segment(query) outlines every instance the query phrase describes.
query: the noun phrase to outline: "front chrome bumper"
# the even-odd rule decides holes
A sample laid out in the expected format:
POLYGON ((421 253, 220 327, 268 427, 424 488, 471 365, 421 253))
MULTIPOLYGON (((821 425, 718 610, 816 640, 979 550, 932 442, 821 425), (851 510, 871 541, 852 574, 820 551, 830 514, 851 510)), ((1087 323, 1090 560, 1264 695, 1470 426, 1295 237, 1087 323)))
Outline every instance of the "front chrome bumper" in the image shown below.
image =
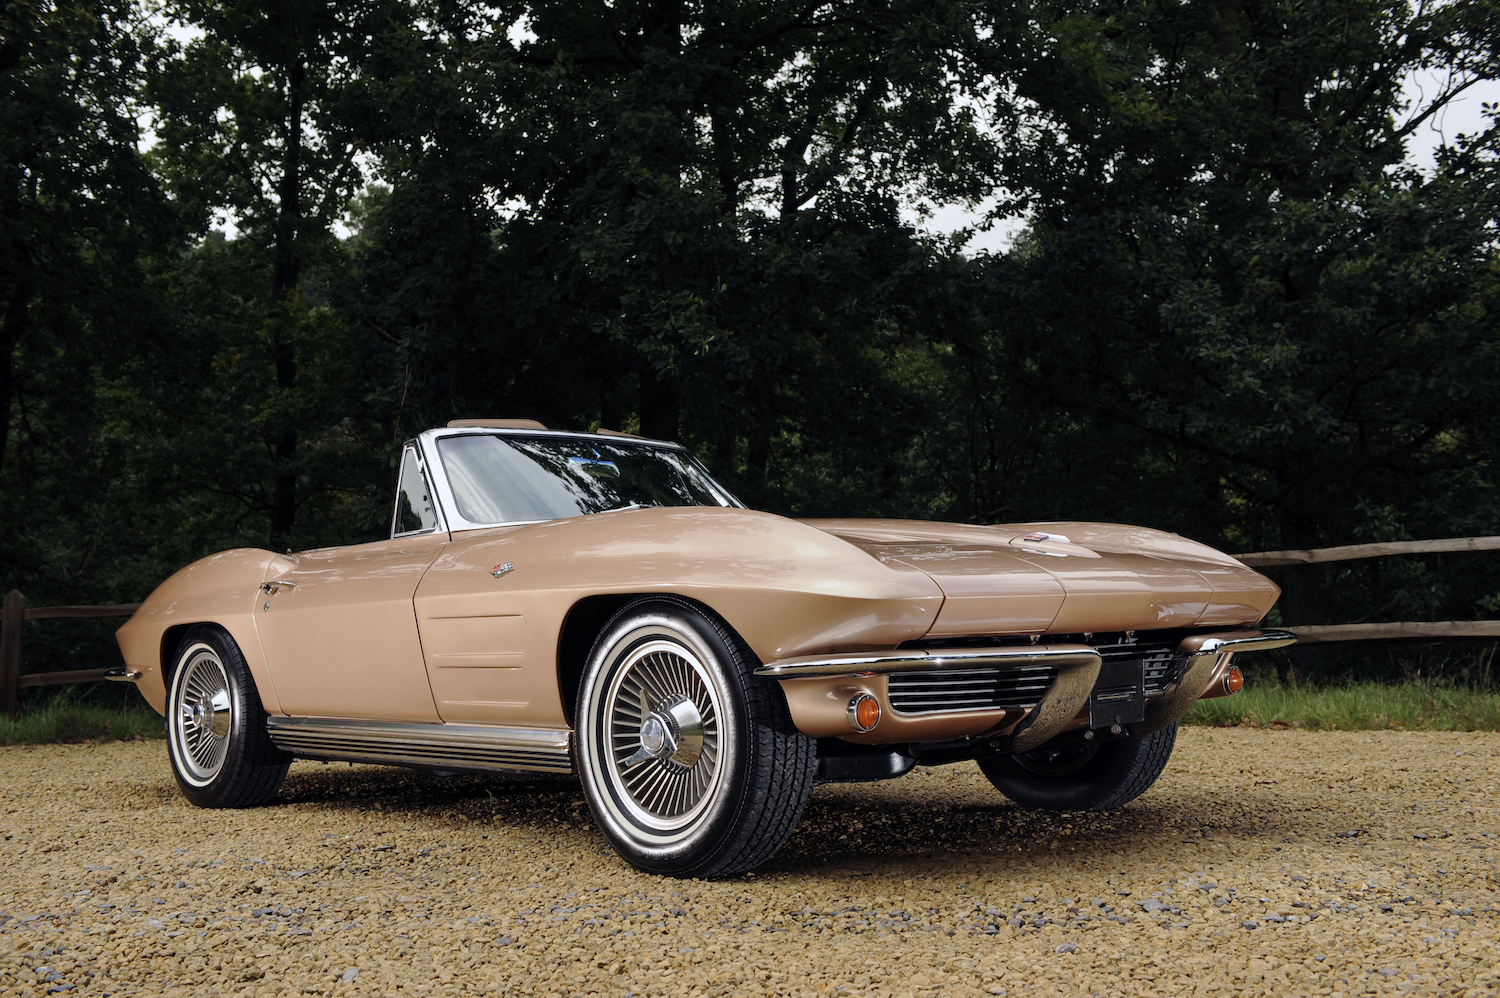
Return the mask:
MULTIPOLYGON (((755 674, 781 681, 797 728, 816 737, 835 736, 872 744, 969 736, 1008 728, 1010 749, 1029 752, 1074 726, 1080 715, 1086 716, 1103 661, 1099 651, 1083 643, 849 653, 780 659, 761 666, 755 674), (1037 704, 1022 715, 1001 708, 905 717, 891 708, 884 679, 891 674, 992 669, 1001 670, 1040 665, 1057 668, 1057 677, 1037 704), (842 711, 848 696, 866 691, 882 701, 882 720, 873 730, 853 737, 842 711)), ((1145 720, 1130 726, 1133 735, 1146 735, 1171 725, 1202 696, 1220 665, 1233 653, 1286 647, 1297 640, 1290 632, 1249 630, 1189 636, 1177 648, 1183 659, 1176 682, 1147 703, 1145 720)))
POLYGON ((1168 727, 1186 713, 1204 693, 1225 656, 1240 652, 1263 651, 1287 647, 1297 642, 1296 636, 1289 632, 1277 630, 1247 631, 1192 636, 1183 641, 1178 650, 1188 657, 1179 671, 1180 680, 1160 697, 1148 703, 1144 721, 1132 727, 1132 735, 1144 736, 1168 727))
POLYGON ((1067 644, 1063 645, 916 650, 813 656, 785 659, 766 664, 756 670, 756 675, 779 679, 889 674, 896 673, 1014 667, 1024 665, 1051 665, 1061 668, 1100 662, 1099 652, 1086 645, 1067 644))

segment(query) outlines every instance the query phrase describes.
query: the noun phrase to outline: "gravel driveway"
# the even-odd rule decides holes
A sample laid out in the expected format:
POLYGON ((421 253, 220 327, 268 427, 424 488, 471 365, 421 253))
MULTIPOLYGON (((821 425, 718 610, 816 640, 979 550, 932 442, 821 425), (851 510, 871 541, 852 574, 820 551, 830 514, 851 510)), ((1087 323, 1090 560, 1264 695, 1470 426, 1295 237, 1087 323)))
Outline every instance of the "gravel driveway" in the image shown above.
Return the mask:
POLYGON ((194 810, 176 794, 162 742, 1 749, 0 994, 602 994, 611 995, 1090 994, 1496 994, 1500 924, 1500 734, 1298 732, 1187 728, 1158 787, 1122 811, 1102 816, 1025 813, 998 796, 971 764, 927 770, 885 784, 819 787, 792 843, 757 874, 720 882, 675 881, 639 874, 613 858, 592 826, 576 784, 564 779, 432 778, 380 767, 296 763, 278 806, 234 812, 194 810))

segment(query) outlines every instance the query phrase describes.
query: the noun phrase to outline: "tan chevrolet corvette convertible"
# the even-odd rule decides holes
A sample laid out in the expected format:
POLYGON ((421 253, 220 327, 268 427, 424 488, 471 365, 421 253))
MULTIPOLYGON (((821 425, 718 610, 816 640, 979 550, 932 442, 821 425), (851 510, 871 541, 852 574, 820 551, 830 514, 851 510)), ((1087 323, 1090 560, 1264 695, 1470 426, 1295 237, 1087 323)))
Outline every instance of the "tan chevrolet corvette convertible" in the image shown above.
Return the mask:
POLYGON ((293 757, 412 766, 434 772, 577 772, 598 825, 625 860, 649 872, 706 877, 746 870, 768 859, 789 837, 815 783, 896 778, 914 767, 974 759, 1000 792, 1026 807, 1072 810, 1117 808, 1143 793, 1165 768, 1179 718, 1196 699, 1238 690, 1234 652, 1288 646, 1291 634, 1252 629, 1277 599, 1278 587, 1228 556, 1173 534, 1138 527, 1074 522, 981 526, 906 520, 796 520, 743 508, 682 446, 620 434, 553 432, 530 420, 465 420, 424 432, 403 447, 389 540, 285 555, 244 548, 193 562, 161 585, 118 633, 127 677, 166 718, 173 774, 186 797, 201 807, 247 806, 274 799, 293 757))

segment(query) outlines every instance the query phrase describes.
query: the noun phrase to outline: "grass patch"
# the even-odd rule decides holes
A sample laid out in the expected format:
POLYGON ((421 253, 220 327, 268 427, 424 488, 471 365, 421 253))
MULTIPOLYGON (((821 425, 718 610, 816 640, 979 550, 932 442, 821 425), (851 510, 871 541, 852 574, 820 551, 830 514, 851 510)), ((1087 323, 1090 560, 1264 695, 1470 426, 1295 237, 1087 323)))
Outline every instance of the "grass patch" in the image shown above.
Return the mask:
POLYGON ((1238 695, 1199 701, 1183 719, 1183 724, 1272 728, 1296 727, 1311 730, 1365 730, 1500 731, 1500 692, 1430 686, 1418 683, 1395 684, 1363 683, 1327 688, 1299 688, 1249 685, 1238 695))
POLYGON ((20 714, 14 720, 0 714, 0 745, 41 744, 45 743, 150 739, 164 737, 163 718, 147 707, 101 707, 62 702, 55 702, 20 714))

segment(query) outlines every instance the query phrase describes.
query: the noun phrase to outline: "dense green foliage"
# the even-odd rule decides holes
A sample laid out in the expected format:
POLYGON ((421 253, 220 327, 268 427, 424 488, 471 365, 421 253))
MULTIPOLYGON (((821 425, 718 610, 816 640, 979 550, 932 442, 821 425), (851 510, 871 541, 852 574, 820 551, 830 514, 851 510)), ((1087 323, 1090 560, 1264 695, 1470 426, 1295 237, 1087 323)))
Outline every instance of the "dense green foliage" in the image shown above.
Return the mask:
MULTIPOLYGON (((1234 551, 1500 531, 1495 459, 1500 402, 1497 132, 1452 137, 1428 171, 1411 165, 1412 136, 1472 83, 1499 77, 1497 0, 1227 0, 1221 3, 958 0, 475 3, 446 0, 262 3, 0 0, 0 589, 21 588, 33 603, 133 601, 187 560, 232 545, 302 547, 382 536, 396 449, 413 432, 460 415, 530 415, 561 428, 617 427, 683 440, 750 504, 787 513, 926 516, 985 521, 1089 517, 1164 526, 1234 551), (914 222, 927 207, 993 205, 992 219, 1026 221, 1010 251, 970 257, 914 222)), ((1281 572, 1287 622, 1490 616, 1500 607, 1500 565, 1480 554, 1281 572)), ((27 629, 29 669, 92 655, 103 625, 27 629)))

